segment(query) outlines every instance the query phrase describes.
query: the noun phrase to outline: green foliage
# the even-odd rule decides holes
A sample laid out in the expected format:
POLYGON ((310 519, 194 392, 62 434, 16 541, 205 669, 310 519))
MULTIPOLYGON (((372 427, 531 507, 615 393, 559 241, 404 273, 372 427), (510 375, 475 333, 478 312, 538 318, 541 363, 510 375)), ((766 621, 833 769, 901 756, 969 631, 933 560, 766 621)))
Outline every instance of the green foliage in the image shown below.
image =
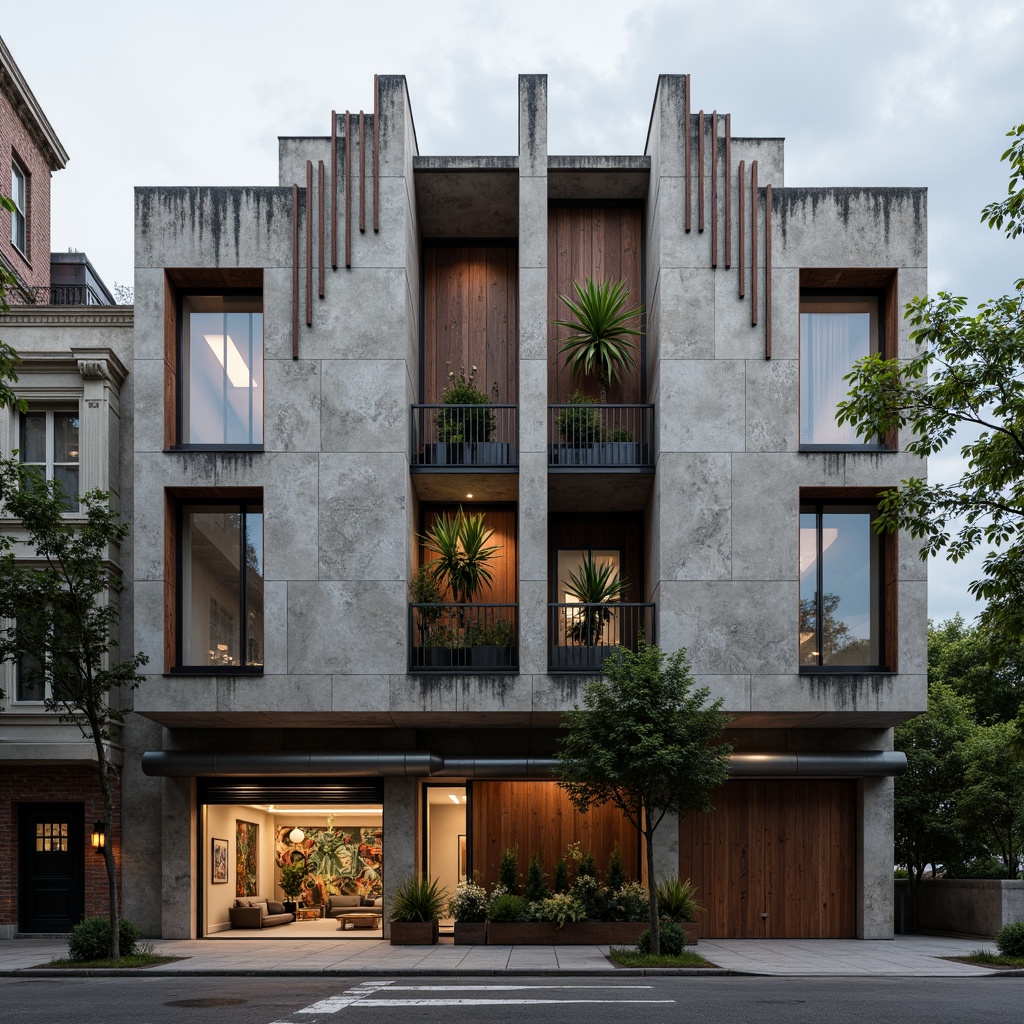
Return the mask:
POLYGON ((577 865, 577 878, 585 877, 589 877, 593 879, 597 878, 596 862, 593 852, 588 850, 580 859, 577 865))
POLYGON ((620 846, 616 844, 609 858, 609 862, 606 877, 606 883, 611 890, 616 891, 621 889, 627 882, 627 878, 622 860, 620 846))
POLYGON ((1011 128, 1006 137, 1016 140, 1001 156, 1001 160, 1009 163, 1011 171, 1008 187, 1008 197, 1000 202, 993 202, 982 210, 981 222, 993 228, 1004 230, 1007 236, 1012 239, 1024 232, 1024 123, 1011 128))
POLYGON ((547 898, 550 893, 547 883, 547 878, 542 866, 539 854, 534 853, 529 863, 525 887, 525 895, 528 901, 533 902, 541 901, 547 898))
POLYGON ((394 891, 390 915, 391 921, 406 922, 420 922, 437 920, 445 906, 447 901, 447 893, 436 879, 431 881, 425 878, 407 877, 399 882, 394 891))
POLYGON ((554 922, 560 927, 569 922, 578 922, 586 920, 588 916, 585 908, 572 894, 560 893, 545 898, 538 903, 535 908, 536 920, 554 922))
MULTIPOLYGON (((70 959, 74 961, 84 961, 101 960, 109 955, 111 943, 111 923, 108 917, 94 917, 85 919, 74 926, 68 936, 68 950, 70 959)), ((134 955, 141 935, 132 922, 121 919, 119 923, 119 953, 122 957, 134 955)))
POLYGON ((596 563, 590 553, 585 551, 583 560, 575 573, 570 571, 568 581, 562 581, 567 592, 584 606, 581 610, 571 609, 572 614, 567 617, 566 638, 570 643, 583 646, 598 646, 605 624, 611 619, 612 609, 599 606, 620 602, 628 589, 628 580, 620 578, 613 562, 596 563))
POLYGON ((555 866, 552 886, 555 894, 568 892, 570 884, 568 868, 566 860, 563 858, 558 861, 555 866))
POLYGON ((651 930, 646 930, 639 936, 637 944, 637 951, 643 954, 649 954, 653 952, 659 955, 675 956, 682 953, 686 944, 686 938, 684 930, 674 922, 668 921, 662 923, 660 930, 660 951, 652 950, 651 930))
POLYGON ((609 951, 608 958, 620 967, 635 968, 713 968, 717 966, 695 952, 685 951, 672 956, 640 953, 636 948, 613 948, 609 951))
POLYGON ((436 557, 430 562, 428 568, 438 586, 450 588, 456 604, 470 603, 481 586, 490 584, 494 581, 488 565, 502 546, 486 546, 494 531, 485 527, 485 513, 471 513, 467 515, 461 507, 453 517, 446 514, 438 516, 421 540, 436 557))
POLYGON ((569 319, 550 321, 554 326, 566 328, 572 333, 562 340, 558 353, 566 356, 566 364, 574 375, 590 376, 596 368, 603 404, 606 400, 606 391, 625 371, 637 366, 632 353, 636 346, 629 338, 640 336, 642 332, 631 324, 644 314, 643 304, 626 309, 629 290, 625 281, 597 281, 589 277, 584 284, 574 283, 575 300, 560 294, 559 299, 569 308, 569 319))
POLYGON ((626 443, 633 442, 635 438, 633 433, 629 428, 623 427, 618 427, 610 432, 607 436, 607 441, 615 443, 626 443))
MULTIPOLYGON (((448 382, 441 397, 441 403, 448 407, 437 411, 435 419, 438 441, 452 443, 489 441, 493 436, 496 422, 494 412, 488 408, 491 398, 476 386, 477 367, 473 365, 468 379, 462 366, 457 376, 452 370, 448 374, 448 382)), ((492 388, 497 398, 497 382, 492 388)))
POLYGON ((529 902, 523 897, 513 893, 505 892, 491 899, 488 914, 488 920, 498 922, 522 922, 530 919, 530 909, 529 902))
POLYGON ((608 915, 611 920, 619 921, 638 922, 649 918, 650 910, 650 904, 649 895, 645 887, 639 882, 628 882, 614 889, 609 888, 608 909, 608 915))
POLYGON ((1002 956, 1015 958, 1024 958, 1024 921, 1007 924, 1001 928, 996 937, 996 946, 1002 956))
POLYGON ((586 919, 598 921, 607 919, 609 911, 609 893, 606 887, 600 885, 593 875, 579 873, 570 890, 570 896, 584 908, 586 919))
POLYGON ((595 407, 594 399, 587 397, 577 389, 571 396, 567 408, 563 408, 556 417, 556 422, 562 442, 571 447, 578 448, 588 447, 602 440, 603 428, 595 407))
POLYGON ((512 847, 503 849, 500 855, 498 870, 499 884, 506 892, 513 893, 518 889, 518 847, 512 847))
POLYGON ((696 915, 704 910, 703 906, 696 900, 697 888, 689 880, 681 881, 675 875, 664 879, 657 886, 659 912, 662 917, 677 922, 696 921, 696 915))
POLYGON ((488 897, 485 889, 481 886, 471 883, 463 883, 457 886, 456 894, 449 900, 448 909, 449 914, 459 923, 479 923, 486 920, 488 911, 488 897))
POLYGON ((280 878, 280 885, 286 897, 290 900, 296 900, 302 892, 303 884, 307 872, 306 863, 290 863, 281 867, 280 878))

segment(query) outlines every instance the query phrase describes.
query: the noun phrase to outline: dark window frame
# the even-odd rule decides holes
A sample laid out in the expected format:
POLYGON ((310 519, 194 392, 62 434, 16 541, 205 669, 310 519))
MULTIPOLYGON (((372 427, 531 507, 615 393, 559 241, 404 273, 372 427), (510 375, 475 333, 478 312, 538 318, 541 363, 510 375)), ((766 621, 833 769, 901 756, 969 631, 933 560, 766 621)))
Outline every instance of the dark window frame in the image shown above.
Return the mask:
POLYGON ((11 199, 16 209, 11 213, 12 222, 11 237, 11 244, 20 255, 27 261, 29 260, 29 214, 30 174, 24 165, 12 151, 11 164, 12 178, 11 199), (22 197, 20 206, 13 185, 13 178, 15 174, 20 176, 22 197), (17 240, 16 233, 19 224, 22 237, 21 243, 17 240))

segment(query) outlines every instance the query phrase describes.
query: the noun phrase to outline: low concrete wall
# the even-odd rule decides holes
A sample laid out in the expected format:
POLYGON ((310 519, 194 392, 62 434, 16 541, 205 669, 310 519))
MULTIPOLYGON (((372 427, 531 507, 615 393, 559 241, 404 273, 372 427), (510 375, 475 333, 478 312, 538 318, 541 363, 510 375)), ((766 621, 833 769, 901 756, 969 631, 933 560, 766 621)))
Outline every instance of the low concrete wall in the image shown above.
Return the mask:
MULTIPOLYGON (((991 938, 1006 924, 1024 920, 1024 880, 923 879, 920 884, 920 916, 919 927, 922 932, 939 932, 991 938)), ((898 933, 910 924, 910 896, 908 879, 895 879, 895 928, 898 933)))

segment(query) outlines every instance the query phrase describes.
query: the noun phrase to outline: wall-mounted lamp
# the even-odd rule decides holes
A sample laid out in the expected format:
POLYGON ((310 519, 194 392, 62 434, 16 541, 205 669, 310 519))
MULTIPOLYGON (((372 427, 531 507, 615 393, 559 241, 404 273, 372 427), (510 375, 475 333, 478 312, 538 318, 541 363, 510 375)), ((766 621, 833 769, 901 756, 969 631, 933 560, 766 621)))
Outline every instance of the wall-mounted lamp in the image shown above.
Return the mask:
POLYGON ((289 839, 292 843, 297 844, 303 842, 305 838, 305 834, 303 830, 297 827, 291 830, 289 834, 289 839))
POLYGON ((97 820, 94 824, 91 836, 91 847, 98 852, 102 852, 105 846, 105 823, 97 820))

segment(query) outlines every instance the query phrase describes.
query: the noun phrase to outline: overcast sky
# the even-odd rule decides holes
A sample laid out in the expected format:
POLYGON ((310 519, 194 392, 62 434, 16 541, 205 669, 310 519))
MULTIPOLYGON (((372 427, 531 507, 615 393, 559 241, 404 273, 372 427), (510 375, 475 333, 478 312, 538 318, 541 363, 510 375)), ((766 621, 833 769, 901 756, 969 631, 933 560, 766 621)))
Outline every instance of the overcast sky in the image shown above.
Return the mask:
MULTIPOLYGON (((378 0, 370 2, 179 0, 172 4, 102 0, 29 4, 0 0, 0 31, 71 159, 53 181, 52 248, 85 250, 107 284, 133 282, 133 186, 138 185, 277 185, 277 135, 328 135, 331 109, 371 110, 373 73, 407 76, 420 151, 425 154, 513 154, 517 148, 517 74, 549 75, 549 152, 556 154, 634 154, 642 152, 658 73, 691 73, 694 109, 730 111, 735 136, 785 136, 786 185, 928 186, 930 289, 966 294, 974 302, 1006 293, 1024 272, 1024 242, 1012 243, 979 224, 980 208, 1006 191, 1005 132, 1024 119, 1024 4, 1019 0, 699 0, 513 0, 378 0)), ((930 567, 930 615, 937 619, 977 610, 966 589, 978 565, 930 567)), ((948 473, 952 458, 931 461, 932 480, 948 473)))

